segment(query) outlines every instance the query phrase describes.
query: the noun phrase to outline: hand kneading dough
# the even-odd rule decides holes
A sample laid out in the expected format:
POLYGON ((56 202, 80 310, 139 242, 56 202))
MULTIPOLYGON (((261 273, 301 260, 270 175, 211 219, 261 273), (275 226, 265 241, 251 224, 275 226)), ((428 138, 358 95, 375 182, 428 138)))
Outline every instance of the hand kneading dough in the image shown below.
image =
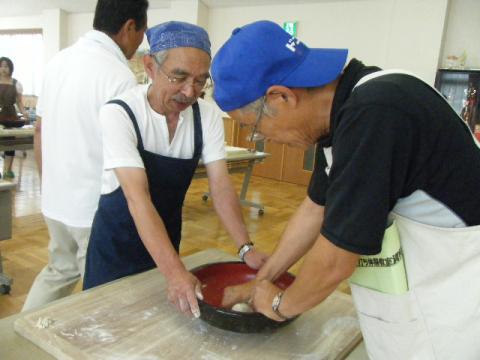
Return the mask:
POLYGON ((255 311, 246 303, 236 303, 232 308, 232 310, 240 312, 249 313, 251 313, 255 311))

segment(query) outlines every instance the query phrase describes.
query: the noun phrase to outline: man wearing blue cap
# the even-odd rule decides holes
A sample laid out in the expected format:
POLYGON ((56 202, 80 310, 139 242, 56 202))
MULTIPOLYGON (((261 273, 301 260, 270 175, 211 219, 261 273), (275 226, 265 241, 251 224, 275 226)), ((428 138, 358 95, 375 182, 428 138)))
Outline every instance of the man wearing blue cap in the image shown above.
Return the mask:
POLYGON ((144 57, 145 70, 152 80, 151 85, 141 85, 127 92, 105 105, 100 112, 100 121, 103 130, 104 164, 102 194, 94 220, 88 249, 84 285, 85 289, 156 267, 165 275, 168 285, 168 298, 183 313, 200 316, 196 296, 202 298, 200 282, 185 268, 178 255, 181 237, 182 207, 185 196, 200 158, 206 166, 210 188, 216 211, 230 234, 240 248, 246 247, 243 252, 245 260, 250 267, 259 268, 266 257, 253 249, 241 215, 240 205, 227 171, 225 160, 223 121, 220 112, 212 105, 198 98, 208 85, 210 78, 209 71, 211 59, 209 37, 205 30, 198 26, 182 22, 171 21, 148 29, 147 36, 150 46, 150 54, 144 57))
POLYGON ((480 152, 478 144, 464 122, 437 91, 413 75, 402 71, 382 71, 353 59, 346 66, 347 50, 310 48, 270 21, 259 21, 237 29, 217 53, 212 63, 212 75, 215 85, 214 97, 221 108, 242 124, 252 126, 254 136, 305 148, 317 144, 316 163, 308 189, 308 195, 288 224, 277 248, 252 282, 226 290, 223 302, 225 306, 250 299, 255 309, 273 319, 281 321, 306 311, 322 301, 344 280, 351 277, 351 287, 368 353, 371 359, 479 359, 480 345, 477 339, 480 329, 480 287, 477 280, 480 275, 480 197, 480 152), (305 260, 294 283, 283 292, 271 282, 305 254, 305 260))

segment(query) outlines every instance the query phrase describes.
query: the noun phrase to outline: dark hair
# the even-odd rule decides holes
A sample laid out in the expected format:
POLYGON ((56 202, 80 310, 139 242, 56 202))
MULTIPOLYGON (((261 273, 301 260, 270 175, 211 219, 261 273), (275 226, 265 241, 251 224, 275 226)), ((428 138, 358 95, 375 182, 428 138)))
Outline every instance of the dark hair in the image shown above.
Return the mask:
POLYGON ((11 76, 14 70, 14 66, 12 60, 7 57, 1 57, 0 60, 0 64, 5 61, 6 62, 9 69, 10 69, 10 73, 9 75, 11 76))
POLYGON ((93 29, 104 32, 110 35, 116 35, 127 20, 132 19, 135 21, 137 31, 146 26, 147 20, 147 9, 149 5, 148 0, 98 0, 96 7, 93 24, 93 29))

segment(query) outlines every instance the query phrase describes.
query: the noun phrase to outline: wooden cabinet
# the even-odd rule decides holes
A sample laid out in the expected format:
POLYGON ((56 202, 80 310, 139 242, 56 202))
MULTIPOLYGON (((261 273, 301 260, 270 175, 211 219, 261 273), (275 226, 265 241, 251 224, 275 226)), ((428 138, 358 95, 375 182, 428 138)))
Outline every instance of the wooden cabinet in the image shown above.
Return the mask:
POLYGON ((313 147, 307 151, 297 148, 289 146, 285 146, 284 158, 283 175, 282 180, 288 182, 297 184, 308 185, 313 170, 314 160, 314 153, 315 151, 313 147))
POLYGON ((302 185, 307 185, 310 179, 313 167, 314 157, 314 148, 307 151, 297 148, 272 142, 261 142, 254 144, 250 143, 248 139, 251 129, 240 127, 238 123, 229 118, 224 118, 225 138, 228 145, 246 148, 256 148, 256 150, 269 153, 270 155, 264 162, 255 166, 253 171, 253 175, 302 185))
POLYGON ((236 143, 237 134, 238 130, 238 126, 233 120, 233 119, 226 117, 223 118, 225 137, 225 141, 227 145, 232 146, 237 146, 236 143))

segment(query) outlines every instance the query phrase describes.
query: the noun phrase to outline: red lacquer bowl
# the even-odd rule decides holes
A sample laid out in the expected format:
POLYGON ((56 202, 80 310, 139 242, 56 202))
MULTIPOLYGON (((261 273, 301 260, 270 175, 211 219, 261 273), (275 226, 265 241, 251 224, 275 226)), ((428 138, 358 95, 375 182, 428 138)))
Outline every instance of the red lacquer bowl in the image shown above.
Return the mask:
MULTIPOLYGON (((221 303, 224 289, 229 286, 238 285, 254 279, 257 271, 248 267, 244 262, 223 262, 204 265, 196 268, 190 271, 202 282, 202 291, 204 299, 199 301, 199 305, 202 319, 212 325, 226 330, 245 333, 250 333, 261 332, 275 329, 286 325, 293 321, 295 318, 280 322, 270 319, 259 313, 244 313, 221 307, 221 303)), ((278 287, 285 289, 294 281, 295 277, 289 273, 284 273, 279 277, 275 283, 278 287)))

